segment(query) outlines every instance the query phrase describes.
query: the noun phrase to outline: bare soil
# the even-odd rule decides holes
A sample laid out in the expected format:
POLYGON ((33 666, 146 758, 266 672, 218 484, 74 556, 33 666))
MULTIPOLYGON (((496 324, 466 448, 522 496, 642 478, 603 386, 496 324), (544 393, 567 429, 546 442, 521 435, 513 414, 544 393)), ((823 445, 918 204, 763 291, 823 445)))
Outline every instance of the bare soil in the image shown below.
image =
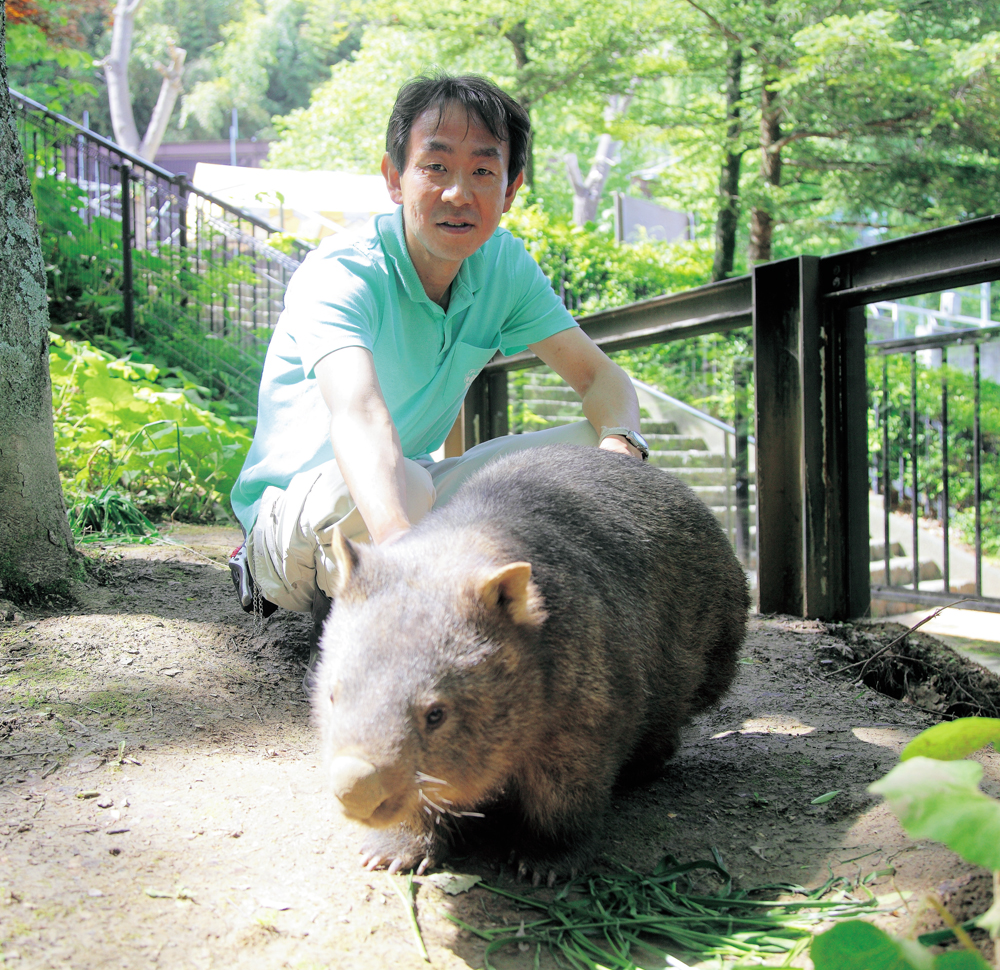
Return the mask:
MULTIPOLYGON (((309 624, 307 616, 278 612, 260 629, 238 608, 224 561, 240 536, 232 530, 187 526, 173 529, 173 543, 90 551, 94 574, 67 609, 33 613, 0 603, 0 964, 20 968, 401 968, 425 966, 391 877, 359 868, 360 830, 340 817, 324 787, 307 699, 301 689, 309 624)), ((918 639, 929 674, 894 677, 899 699, 871 689, 876 667, 860 667, 901 629, 863 629, 770 617, 752 621, 737 685, 720 706, 689 729, 685 746, 658 783, 617 796, 598 868, 620 862, 647 871, 668 853, 684 861, 709 858, 713 846, 744 887, 777 881, 816 887, 833 873, 866 886, 877 894, 912 892, 914 901, 878 918, 896 933, 939 925, 916 914, 920 895, 937 892, 961 920, 985 911, 992 890, 987 876, 935 843, 913 843, 867 786, 892 768, 903 745, 947 710, 947 676, 925 685, 938 667, 954 674, 950 651, 926 637, 918 639), (834 789, 841 793, 821 806, 810 801, 834 789)), ((424 877, 415 881, 417 918, 435 968, 482 968, 484 943, 451 921, 449 914, 477 927, 518 926, 522 915, 515 906, 482 888, 448 897, 424 877)), ((449 860, 452 868, 513 889, 513 873, 474 855, 449 860)), ((1000 796, 1000 755, 990 750, 977 756, 986 768, 985 791, 1000 796)), ((494 958, 498 967, 533 966, 534 955, 512 951, 494 958)), ((992 704, 999 682, 988 674, 982 690, 992 704)), ((980 668, 967 668, 961 689, 970 690, 980 668)))

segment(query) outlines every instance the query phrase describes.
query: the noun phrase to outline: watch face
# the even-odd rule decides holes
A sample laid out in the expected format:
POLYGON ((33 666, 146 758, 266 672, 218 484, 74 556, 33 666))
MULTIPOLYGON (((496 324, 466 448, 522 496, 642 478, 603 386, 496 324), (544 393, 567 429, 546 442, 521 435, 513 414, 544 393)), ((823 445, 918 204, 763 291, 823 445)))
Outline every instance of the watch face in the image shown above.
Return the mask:
POLYGON ((647 442, 643 436, 636 431, 631 432, 631 437, 635 439, 634 444, 637 447, 641 450, 648 452, 649 448, 647 442))

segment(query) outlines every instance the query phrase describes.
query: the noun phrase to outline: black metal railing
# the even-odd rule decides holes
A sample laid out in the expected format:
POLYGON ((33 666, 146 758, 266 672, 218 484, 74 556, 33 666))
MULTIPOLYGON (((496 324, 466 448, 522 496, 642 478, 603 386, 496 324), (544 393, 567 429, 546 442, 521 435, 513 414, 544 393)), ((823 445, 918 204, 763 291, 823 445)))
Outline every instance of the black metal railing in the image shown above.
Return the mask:
MULTIPOLYGON (((1000 354, 990 353, 992 380, 983 376, 983 354, 996 350, 1000 332, 987 311, 974 327, 939 327, 968 320, 942 320, 943 313, 935 313, 934 332, 869 341, 868 350, 875 367, 869 369, 872 410, 870 454, 872 492, 881 498, 881 557, 873 565, 872 596, 891 602, 944 603, 954 601, 956 592, 981 600, 999 599, 991 583, 992 596, 984 596, 984 535, 994 546, 1000 533, 1000 510, 995 489, 1000 477, 1000 383, 1000 354), (984 433, 984 388, 989 405, 989 433, 984 433), (894 512, 909 516, 909 522, 891 520, 894 512), (909 549, 893 539, 893 525, 898 538, 908 540, 909 549), (930 524, 941 537, 926 532, 925 526, 930 524)), ((882 314, 869 318, 869 331, 878 330, 886 317, 882 314)), ((986 311, 990 309, 989 284, 984 284, 986 311)))
MULTIPOLYGON (((1000 277, 1000 216, 994 216, 824 257, 802 256, 759 265, 749 275, 580 318, 581 327, 606 351, 638 347, 752 326, 754 353, 757 536, 760 611, 833 619, 865 615, 871 607, 868 416, 870 392, 867 378, 866 307, 878 301, 897 300, 934 290, 980 284, 1000 277)), ((508 433, 508 372, 539 364, 530 351, 509 358, 495 357, 473 385, 466 400, 464 433, 466 445, 508 433)), ((875 584, 877 596, 917 602, 958 600, 960 596, 875 584)), ((973 500, 980 546, 983 511, 994 515, 998 498, 974 484, 973 500)), ((961 607, 1000 612, 1000 598, 983 595, 981 579, 975 592, 964 597, 961 607)), ((981 431, 973 429, 970 444, 973 477, 982 469, 984 446, 981 431)))
POLYGON ((195 188, 184 175, 174 175, 12 90, 11 97, 42 224, 43 241, 55 256, 54 266, 62 277, 51 282, 57 294, 65 287, 67 318, 61 319, 59 299, 50 307, 55 324, 114 348, 135 340, 229 402, 237 414, 254 415, 264 355, 282 305, 286 283, 309 248, 255 216, 195 188), (81 320, 79 307, 89 310, 81 320))

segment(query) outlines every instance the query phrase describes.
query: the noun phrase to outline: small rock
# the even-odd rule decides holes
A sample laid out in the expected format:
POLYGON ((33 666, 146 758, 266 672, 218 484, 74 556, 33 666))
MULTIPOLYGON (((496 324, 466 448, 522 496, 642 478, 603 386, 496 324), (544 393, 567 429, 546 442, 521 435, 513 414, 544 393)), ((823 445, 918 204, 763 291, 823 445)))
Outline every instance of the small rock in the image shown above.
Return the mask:
POLYGON ((113 797, 109 796, 102 796, 96 803, 98 807, 106 809, 112 807, 114 803, 113 797))
POLYGON ((92 888, 88 890, 88 896, 93 897, 103 897, 104 893, 100 890, 96 888, 92 888))
POLYGON ((183 672, 180 668, 168 668, 160 672, 169 677, 174 677, 183 672))
POLYGON ((127 655, 123 655, 119 661, 119 665, 123 666, 127 666, 132 664, 135 658, 127 655))

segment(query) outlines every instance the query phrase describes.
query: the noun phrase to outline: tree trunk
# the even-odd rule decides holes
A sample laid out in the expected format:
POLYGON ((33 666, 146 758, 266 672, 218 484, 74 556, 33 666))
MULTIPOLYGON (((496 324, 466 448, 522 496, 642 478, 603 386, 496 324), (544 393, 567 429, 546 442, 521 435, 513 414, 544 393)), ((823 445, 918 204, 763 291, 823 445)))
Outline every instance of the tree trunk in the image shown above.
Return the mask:
POLYGON ((568 153, 565 158, 567 171, 574 190, 573 223, 580 227, 596 220, 598 205, 610 170, 615 161, 618 146, 610 134, 602 134, 599 140, 597 152, 586 180, 582 177, 577 158, 574 153, 568 153))
POLYGON ((169 49, 170 66, 156 65, 163 78, 158 98, 145 134, 140 140, 133 113, 128 76, 128 70, 135 17, 144 0, 117 0, 113 15, 112 36, 110 53, 103 61, 108 91, 110 114, 116 142, 125 150, 148 160, 153 159, 161 143, 182 85, 182 75, 186 51, 171 45, 169 49))
POLYGON ((737 46, 731 51, 727 69, 726 102, 726 117, 728 122, 726 151, 720 172, 719 187, 719 206, 716 228, 716 242, 713 264, 712 280, 717 281, 727 278, 733 270, 739 210, 739 183, 742 153, 738 141, 741 135, 740 110, 743 51, 737 46))
POLYGON ((68 525, 55 456, 48 356, 48 318, 45 274, 34 206, 8 92, 5 53, 5 13, 0 10, 0 398, 4 402, 0 412, 0 588, 4 597, 17 600, 34 599, 50 593, 67 594, 75 560, 72 537, 68 525))
MULTIPOLYGON (((521 83, 524 70, 529 62, 527 54, 527 45, 528 41, 526 23, 521 21, 509 29, 504 36, 512 45, 515 56, 515 63, 517 71, 519 93, 515 96, 518 102, 527 113, 530 120, 532 101, 523 88, 521 83)), ((534 188, 535 170, 532 132, 528 142, 524 170, 524 184, 529 190, 534 188)))
POLYGON ((772 258, 772 241, 774 221, 769 188, 781 186, 781 159, 780 150, 774 148, 781 136, 779 120, 781 111, 778 102, 778 93, 769 87, 776 82, 765 71, 761 102, 760 141, 761 153, 761 173, 764 184, 764 192, 761 199, 752 211, 751 219, 749 257, 751 264, 766 262, 772 258))

